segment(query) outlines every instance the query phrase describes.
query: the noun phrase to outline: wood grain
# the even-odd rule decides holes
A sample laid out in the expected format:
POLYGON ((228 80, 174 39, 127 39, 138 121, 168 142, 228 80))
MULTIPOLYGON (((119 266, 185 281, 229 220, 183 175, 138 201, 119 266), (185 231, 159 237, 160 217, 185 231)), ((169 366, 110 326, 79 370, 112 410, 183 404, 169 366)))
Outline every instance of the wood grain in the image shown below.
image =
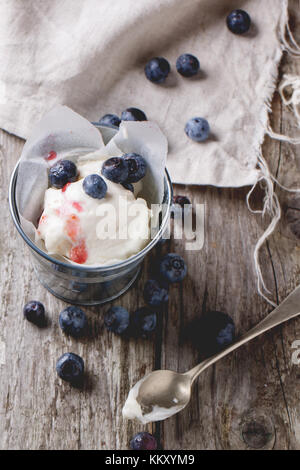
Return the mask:
MULTIPOLYGON (((145 429, 154 432, 165 449, 300 449, 300 426, 298 389, 300 369, 291 362, 292 342, 300 337, 300 320, 293 320, 245 346, 203 373, 195 387, 190 406, 180 414, 164 422, 146 426, 124 422, 120 412, 129 389, 141 376, 155 368, 166 368, 183 371, 195 365, 201 357, 184 335, 191 321, 210 309, 224 310, 234 317, 238 334, 242 334, 264 317, 272 308, 257 295, 252 259, 253 247, 268 222, 248 212, 245 202, 247 189, 231 190, 177 186, 174 191, 188 195, 193 202, 205 204, 206 210, 204 248, 198 252, 185 252, 184 241, 171 240, 159 249, 164 253, 170 250, 182 254, 187 261, 189 272, 182 286, 172 286, 168 306, 159 318, 159 325, 155 338, 146 341, 120 339, 103 329, 103 313, 108 307, 86 308, 90 323, 88 337, 80 341, 69 339, 62 335, 57 323, 58 315, 65 305, 45 291, 34 276, 28 251, 15 229, 8 213, 7 193, 10 174, 23 146, 21 139, 0 131, 1 197, 0 250, 1 260, 0 283, 1 295, 0 342, 5 345, 5 360, 0 360, 0 449, 127 449, 132 434, 145 429), (86 360, 87 378, 83 390, 72 388, 58 379, 55 372, 55 364, 58 357, 67 350, 78 353, 86 360), (33 298, 40 299, 47 306, 48 328, 38 329, 21 318, 24 303, 33 298)), ((300 262, 299 240, 291 233, 284 214, 278 229, 262 249, 261 258, 265 280, 274 300, 279 303, 299 284, 300 262)), ((272 171, 285 186, 299 186, 299 148, 266 139, 263 151, 272 171)), ((277 93, 273 101, 272 127, 278 132, 297 133, 296 124, 289 110, 283 109, 277 93)), ((113 304, 121 303, 131 311, 143 304, 142 289, 151 267, 149 258, 135 287, 113 304)), ((300 73, 300 63, 285 56, 282 62, 281 72, 300 73)), ((300 21, 299 2, 291 1, 292 14, 300 21)), ((284 208, 289 195, 277 187, 277 192, 284 208)), ((262 194, 257 192, 252 204, 259 204, 262 194)))

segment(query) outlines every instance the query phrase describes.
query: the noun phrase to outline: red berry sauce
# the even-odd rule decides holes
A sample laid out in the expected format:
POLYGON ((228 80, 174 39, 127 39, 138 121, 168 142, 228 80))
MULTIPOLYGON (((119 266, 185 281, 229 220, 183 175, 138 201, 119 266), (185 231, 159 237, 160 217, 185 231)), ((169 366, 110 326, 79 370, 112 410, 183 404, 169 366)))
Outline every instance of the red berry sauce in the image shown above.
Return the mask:
POLYGON ((82 205, 78 202, 74 201, 73 203, 72 201, 72 205, 78 212, 82 212, 83 210, 83 209, 82 205))
POLYGON ((54 151, 50 151, 47 157, 46 158, 47 162, 48 161, 54 160, 57 157, 57 153, 54 151))
POLYGON ((61 190, 63 193, 65 192, 71 183, 69 182, 65 184, 61 190))
POLYGON ((71 248, 69 258, 74 262, 81 264, 85 263, 88 257, 87 249, 86 248, 85 242, 84 240, 80 240, 78 244, 77 244, 71 248))
POLYGON ((80 232, 80 225, 78 217, 74 214, 72 214, 67 218, 66 223, 66 230, 67 234, 71 239, 71 240, 75 242, 78 240, 80 232))

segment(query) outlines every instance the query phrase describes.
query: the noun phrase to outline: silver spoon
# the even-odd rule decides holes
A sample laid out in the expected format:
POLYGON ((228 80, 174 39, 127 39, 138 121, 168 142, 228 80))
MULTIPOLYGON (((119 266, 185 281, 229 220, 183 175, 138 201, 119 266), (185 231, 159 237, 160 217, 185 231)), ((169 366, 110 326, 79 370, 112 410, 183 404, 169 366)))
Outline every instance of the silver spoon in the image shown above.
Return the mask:
POLYGON ((198 376, 207 368, 228 354, 254 338, 280 324, 300 314, 300 285, 291 294, 262 321, 243 336, 237 341, 219 353, 205 360, 195 367, 185 373, 178 373, 168 370, 157 370, 147 375, 136 384, 131 390, 123 409, 123 416, 129 419, 137 419, 144 423, 163 420, 181 411, 190 401, 192 385, 198 376))

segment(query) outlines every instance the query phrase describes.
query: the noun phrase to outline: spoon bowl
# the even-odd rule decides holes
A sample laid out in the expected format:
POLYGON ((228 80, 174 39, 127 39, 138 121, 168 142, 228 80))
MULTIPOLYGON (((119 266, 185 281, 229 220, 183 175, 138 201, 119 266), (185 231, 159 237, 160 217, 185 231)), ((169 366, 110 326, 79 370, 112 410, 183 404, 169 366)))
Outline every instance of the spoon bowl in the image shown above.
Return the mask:
POLYGON ((131 420, 135 418, 144 423, 161 420, 179 412, 189 403, 191 394, 191 387, 192 383, 191 378, 187 375, 168 370, 156 370, 137 382, 130 392, 123 409, 123 416, 131 420))
POLYGON ((149 374, 142 382, 139 389, 137 400, 145 414, 152 412, 154 406, 158 406, 167 409, 169 409, 175 406, 183 408, 189 402, 191 393, 191 380, 187 375, 168 370, 158 370, 149 374))

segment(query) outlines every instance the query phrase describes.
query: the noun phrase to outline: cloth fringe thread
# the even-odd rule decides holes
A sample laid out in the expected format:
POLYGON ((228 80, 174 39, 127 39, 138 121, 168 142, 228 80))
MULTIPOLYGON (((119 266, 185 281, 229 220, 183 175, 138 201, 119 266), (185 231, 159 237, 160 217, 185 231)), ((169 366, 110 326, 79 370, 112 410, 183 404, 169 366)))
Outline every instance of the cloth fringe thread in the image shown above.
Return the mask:
MULTIPOLYGON (((279 201, 274 189, 274 183, 286 191, 300 193, 300 188, 288 188, 282 185, 270 172, 267 163, 260 152, 258 156, 258 166, 260 170, 260 175, 256 183, 251 189, 247 195, 246 201, 248 209, 253 213, 259 213, 263 217, 267 214, 271 217, 271 221, 269 225, 257 242, 254 251, 254 265, 257 278, 257 289, 259 294, 269 303, 274 307, 278 306, 266 295, 271 293, 267 288, 264 281, 259 259, 259 253, 263 244, 274 231, 281 217, 281 209, 279 201), (250 197, 254 190, 257 184, 263 184, 265 191, 265 195, 262 210, 252 210, 250 203, 250 197)), ((300 76, 285 75, 278 89, 282 102, 292 110, 297 120, 298 127, 300 128, 300 76)), ((288 22, 282 22, 280 30, 280 37, 283 50, 287 51, 292 56, 300 58, 300 47, 297 43, 291 31, 288 22)), ((273 139, 290 143, 296 145, 300 145, 300 137, 291 137, 276 133, 272 129, 268 120, 265 129, 266 133, 273 139)))

